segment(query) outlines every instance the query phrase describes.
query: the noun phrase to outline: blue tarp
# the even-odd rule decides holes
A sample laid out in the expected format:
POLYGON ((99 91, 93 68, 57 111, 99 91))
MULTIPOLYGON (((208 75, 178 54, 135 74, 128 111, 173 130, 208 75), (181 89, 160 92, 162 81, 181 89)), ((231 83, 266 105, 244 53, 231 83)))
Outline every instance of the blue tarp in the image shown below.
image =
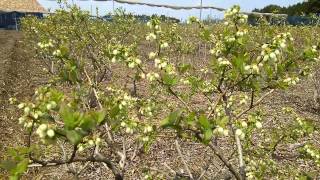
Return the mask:
POLYGON ((27 13, 13 12, 9 12, 7 13, 0 13, 0 28, 13 29, 19 29, 20 19, 28 15, 28 16, 31 15, 40 18, 44 17, 42 13, 27 13))

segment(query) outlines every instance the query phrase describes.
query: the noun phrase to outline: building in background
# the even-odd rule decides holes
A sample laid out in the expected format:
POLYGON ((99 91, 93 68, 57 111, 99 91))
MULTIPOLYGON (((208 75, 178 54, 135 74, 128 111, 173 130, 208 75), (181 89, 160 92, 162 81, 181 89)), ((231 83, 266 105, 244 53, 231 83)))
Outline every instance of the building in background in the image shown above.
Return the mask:
POLYGON ((47 12, 44 7, 41 6, 37 1, 38 0, 0 0, 0 28, 15 29, 19 29, 19 26, 20 18, 30 15, 38 17, 43 17, 43 14, 47 12))

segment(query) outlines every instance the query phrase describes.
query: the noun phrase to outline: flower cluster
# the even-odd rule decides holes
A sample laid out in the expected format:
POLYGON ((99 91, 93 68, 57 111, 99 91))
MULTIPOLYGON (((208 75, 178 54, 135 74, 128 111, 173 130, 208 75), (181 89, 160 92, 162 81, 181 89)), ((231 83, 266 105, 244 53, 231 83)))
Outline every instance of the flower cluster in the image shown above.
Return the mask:
POLYGON ((149 57, 150 60, 154 59, 157 55, 158 54, 154 52, 150 52, 148 57, 149 57))
MULTIPOLYGON (((252 64, 250 65, 246 65, 244 68, 245 72, 248 74, 259 74, 260 73, 260 69, 258 65, 256 64, 252 64)), ((259 65, 261 66, 263 64, 260 63, 259 65)))
POLYGON ((246 175, 248 179, 259 179, 265 176, 264 175, 264 174, 268 166, 268 169, 273 170, 271 169, 276 169, 275 163, 273 160, 257 159, 246 157, 245 159, 247 163, 246 168, 246 175))
POLYGON ((315 163, 319 166, 320 166, 320 151, 315 149, 315 148, 310 145, 305 145, 303 148, 303 150, 307 155, 313 159, 314 159, 315 163))
POLYGON ((51 39, 50 39, 46 42, 40 42, 37 44, 39 48, 40 47, 42 49, 46 49, 54 47, 53 43, 55 42, 51 39))
POLYGON ((227 136, 229 135, 229 130, 218 125, 213 131, 213 133, 218 135, 227 136))
POLYGON ((231 66, 232 65, 230 61, 224 58, 220 57, 217 59, 219 66, 231 66))
POLYGON ((85 150, 87 148, 93 147, 95 146, 99 146, 102 142, 101 138, 97 137, 95 137, 92 139, 84 138, 82 143, 78 144, 77 147, 79 152, 81 152, 85 150))
POLYGON ((215 43, 215 47, 209 51, 210 53, 211 54, 217 56, 215 57, 219 57, 223 54, 221 53, 224 52, 226 48, 224 43, 220 41, 216 41, 215 43))
POLYGON ((54 138, 55 134, 55 132, 53 128, 50 128, 50 126, 46 124, 42 124, 37 128, 36 132, 40 138, 41 138, 44 142, 46 138, 50 138, 50 139, 54 138))
POLYGON ((226 21, 227 20, 224 25, 233 25, 228 21, 231 21, 238 24, 243 24, 247 22, 248 16, 249 15, 241 14, 240 11, 240 6, 233 6, 233 7, 227 10, 224 15, 226 21))
POLYGON ((154 64, 156 68, 161 69, 165 69, 168 65, 168 60, 165 58, 160 58, 162 59, 157 58, 154 60, 154 64))
POLYGON ((287 46, 288 42, 290 42, 294 40, 291 35, 290 33, 283 33, 281 34, 276 36, 273 40, 271 44, 264 44, 262 47, 261 57, 260 55, 258 58, 259 60, 262 59, 264 63, 270 60, 274 62, 277 62, 279 57, 281 53, 287 46))
POLYGON ((155 109, 156 103, 149 99, 140 107, 139 111, 142 115, 151 117, 153 116, 153 112, 155 109))
POLYGON ((52 52, 54 53, 52 55, 55 57, 61 57, 62 55, 62 54, 61 50, 58 49, 52 52))
POLYGON ((286 85, 291 86, 292 85, 296 85, 300 80, 298 77, 292 78, 289 77, 283 80, 283 81, 286 85))
POLYGON ((148 41, 152 41, 157 39, 157 38, 156 34, 152 33, 149 33, 146 37, 147 42, 148 41))
POLYGON ((131 96, 126 93, 125 94, 124 92, 123 97, 122 96, 119 104, 119 109, 128 108, 133 107, 136 102, 137 102, 137 98, 131 96))
POLYGON ((156 80, 160 78, 158 77, 160 77, 158 73, 152 72, 151 72, 146 75, 147 79, 151 82, 156 80))
POLYGON ((124 62, 130 68, 134 68, 141 64, 142 63, 141 59, 134 55, 134 46, 125 46, 117 44, 118 45, 108 45, 104 52, 107 57, 109 57, 113 63, 120 62, 124 62))
POLYGON ((126 121, 121 122, 121 127, 125 128, 125 132, 128 134, 133 134, 135 131, 136 128, 137 130, 138 124, 136 120, 129 120, 131 121, 127 120, 129 121, 124 122, 126 121))
POLYGON ((143 134, 144 134, 142 138, 143 143, 144 142, 146 142, 150 141, 150 136, 151 134, 154 130, 152 126, 148 125, 146 125, 143 129, 143 134))

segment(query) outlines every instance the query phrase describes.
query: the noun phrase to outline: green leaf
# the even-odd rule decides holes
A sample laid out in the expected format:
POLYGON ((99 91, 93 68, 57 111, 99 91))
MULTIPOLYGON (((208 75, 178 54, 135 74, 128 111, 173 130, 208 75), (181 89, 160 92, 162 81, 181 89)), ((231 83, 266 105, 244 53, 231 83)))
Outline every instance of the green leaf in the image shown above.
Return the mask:
POLYGON ((99 112, 95 112, 95 118, 98 124, 100 124, 104 121, 106 116, 106 112, 104 111, 97 111, 99 112))
POLYGON ((60 108, 59 113, 61 117, 62 118, 65 125, 65 128, 70 130, 75 128, 78 124, 78 122, 79 114, 74 113, 72 109, 66 105, 62 105, 60 108))
POLYGON ((10 180, 18 180, 22 174, 26 171, 29 163, 29 159, 25 158, 24 158, 20 160, 16 160, 22 158, 20 157, 15 157, 15 159, 7 160, 1 162, 1 168, 5 169, 10 172, 10 180))
POLYGON ((239 56, 233 59, 232 60, 231 62, 234 67, 242 74, 244 73, 244 72, 245 56, 239 56))
POLYGON ((167 117, 162 121, 160 125, 162 126, 160 127, 166 128, 171 127, 175 125, 176 125, 178 120, 181 115, 182 111, 176 111, 171 113, 170 113, 168 117, 167 117))
POLYGON ((206 130, 205 129, 204 136, 204 140, 203 138, 204 142, 206 142, 210 141, 213 135, 213 132, 211 128, 206 130))
POLYGON ((199 119, 199 123, 203 129, 208 130, 206 129, 211 129, 211 125, 209 121, 205 115, 200 115, 199 119))
POLYGON ((85 114, 82 118, 81 116, 81 121, 79 127, 81 127, 81 129, 85 131, 89 131, 93 129, 104 120, 105 116, 106 115, 104 111, 95 111, 85 114))
POLYGON ((79 132, 75 130, 70 130, 72 131, 67 131, 66 134, 68 140, 75 145, 79 144, 81 141, 83 137, 82 133, 79 132))
POLYGON ((207 41, 211 40, 210 39, 210 37, 211 33, 209 29, 203 29, 202 34, 202 38, 207 41))
POLYGON ((27 170, 29 162, 29 159, 25 159, 21 161, 17 164, 17 165, 15 169, 14 177, 19 177, 27 170))
POLYGON ((192 112, 187 116, 186 120, 187 124, 192 126, 195 125, 196 115, 196 113, 195 112, 192 112))
POLYGON ((171 86, 175 85, 177 83, 177 79, 173 76, 168 74, 164 74, 162 77, 163 80, 166 85, 171 86))
POLYGON ((117 103, 116 106, 115 104, 111 110, 110 115, 111 118, 116 118, 116 117, 119 113, 120 111, 120 109, 117 103))
POLYGON ((95 119, 93 118, 91 117, 93 116, 86 114, 88 115, 83 115, 85 116, 81 117, 80 121, 81 121, 79 125, 80 128, 85 131, 88 132, 94 128, 95 128, 97 123, 95 119))
POLYGON ((225 116, 221 118, 222 119, 217 120, 217 125, 221 126, 219 127, 224 127, 228 124, 229 120, 228 116, 225 116))
POLYGON ((178 71, 182 74, 186 72, 190 69, 191 69, 192 66, 189 64, 182 64, 178 67, 178 71))

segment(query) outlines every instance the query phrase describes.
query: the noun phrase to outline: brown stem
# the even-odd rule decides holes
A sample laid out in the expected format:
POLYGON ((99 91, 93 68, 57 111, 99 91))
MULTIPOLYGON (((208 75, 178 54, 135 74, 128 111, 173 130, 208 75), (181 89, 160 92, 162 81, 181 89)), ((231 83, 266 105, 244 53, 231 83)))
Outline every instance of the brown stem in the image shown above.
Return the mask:
POLYGON ((116 180, 122 180, 124 179, 124 175, 123 174, 115 165, 115 163, 108 159, 104 157, 97 157, 79 158, 75 158, 67 160, 56 160, 44 161, 36 159, 32 157, 30 159, 34 162, 39 164, 43 166, 41 167, 47 167, 58 166, 66 164, 69 164, 77 162, 92 162, 105 163, 109 169, 113 172, 114 175, 116 180))
POLYGON ((223 163, 235 177, 237 180, 241 180, 241 176, 240 175, 228 160, 223 156, 218 147, 215 146, 211 143, 208 144, 211 149, 212 149, 214 153, 223 163))

